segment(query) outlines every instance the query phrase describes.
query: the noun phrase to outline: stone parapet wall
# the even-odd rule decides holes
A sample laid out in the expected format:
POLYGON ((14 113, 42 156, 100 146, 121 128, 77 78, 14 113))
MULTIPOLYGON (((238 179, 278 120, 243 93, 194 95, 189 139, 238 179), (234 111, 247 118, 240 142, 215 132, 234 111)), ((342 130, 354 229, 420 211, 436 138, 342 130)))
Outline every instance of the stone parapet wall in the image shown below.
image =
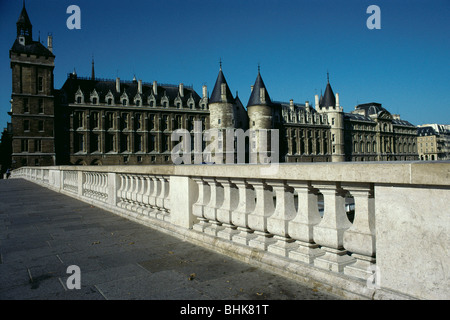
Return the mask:
POLYGON ((450 162, 380 162, 366 163, 335 163, 248 165, 181 165, 129 166, 71 166, 31 168, 21 168, 13 171, 13 177, 27 179, 178 237, 312 285, 324 288, 335 294, 354 299, 450 299, 449 271, 450 215, 450 162))

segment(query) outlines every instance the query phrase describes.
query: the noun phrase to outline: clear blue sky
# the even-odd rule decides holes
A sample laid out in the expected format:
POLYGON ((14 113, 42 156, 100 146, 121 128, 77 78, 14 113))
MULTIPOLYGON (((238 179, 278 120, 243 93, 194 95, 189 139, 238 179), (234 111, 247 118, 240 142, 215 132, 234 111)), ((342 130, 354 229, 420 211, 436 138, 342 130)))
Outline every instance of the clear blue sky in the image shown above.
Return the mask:
MULTIPOLYGON (((135 76, 142 81, 191 85, 200 95, 202 85, 206 83, 210 95, 218 73, 220 58, 223 62, 223 71, 233 94, 237 91, 242 102, 246 105, 257 74, 258 62, 261 66, 261 73, 272 99, 277 101, 314 102, 314 96, 325 89, 327 70, 334 92, 340 94, 340 100, 345 112, 350 112, 357 103, 378 102, 390 111, 415 124, 433 123, 450 124, 450 57, 450 0, 333 0, 291 0, 287 1, 251 0, 171 0, 167 1, 45 0, 26 0, 26 7, 33 26, 33 36, 36 41, 40 30, 41 40, 46 42, 47 33, 52 32, 55 61, 55 88, 61 88, 68 74, 75 68, 79 76, 90 76, 92 55, 95 60, 96 77, 130 80, 135 76), (74 4, 81 8, 81 30, 70 30, 66 27, 67 7, 74 4), (370 14, 366 13, 367 6, 377 4, 381 10, 381 29, 370 30, 365 26, 370 14)), ((16 23, 22 7, 22 0, 0 0, 0 129, 6 126, 11 96, 11 73, 8 54, 16 36, 16 23)))

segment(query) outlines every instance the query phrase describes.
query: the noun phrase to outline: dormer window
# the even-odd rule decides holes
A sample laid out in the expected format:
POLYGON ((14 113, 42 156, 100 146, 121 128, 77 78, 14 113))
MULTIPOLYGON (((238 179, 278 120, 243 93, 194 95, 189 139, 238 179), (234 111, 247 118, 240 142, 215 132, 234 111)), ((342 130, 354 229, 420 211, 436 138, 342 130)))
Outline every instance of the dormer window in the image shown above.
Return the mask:
POLYGON ((193 98, 192 97, 192 93, 191 95, 188 101, 187 100, 187 104, 191 110, 192 108, 193 110, 195 102, 193 98))
POLYGON ((121 95, 121 99, 120 97, 123 106, 127 106, 128 104, 128 97, 126 93, 125 92, 121 95))
POLYGON ((182 106, 182 101, 180 97, 177 97, 174 102, 175 106, 180 109, 181 107, 182 109, 183 104, 182 106))
POLYGON ((112 98, 108 98, 107 103, 108 105, 112 105, 112 98))
POLYGON ((134 104, 137 106, 141 106, 141 104, 142 98, 140 94, 138 92, 134 98, 134 104))
POLYGON ((99 97, 97 92, 95 89, 91 92, 90 96, 91 102, 93 105, 97 105, 98 103, 99 97))
POLYGON ((75 99, 76 103, 80 104, 84 103, 84 95, 80 88, 79 87, 75 95, 75 99))

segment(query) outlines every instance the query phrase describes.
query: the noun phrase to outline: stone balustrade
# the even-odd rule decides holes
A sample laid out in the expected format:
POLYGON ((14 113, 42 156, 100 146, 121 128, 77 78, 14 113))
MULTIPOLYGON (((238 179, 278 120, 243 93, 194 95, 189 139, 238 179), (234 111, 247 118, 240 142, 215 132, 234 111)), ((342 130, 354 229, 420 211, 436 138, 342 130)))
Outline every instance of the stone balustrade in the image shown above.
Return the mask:
POLYGON ((313 285, 325 286, 332 292, 346 297, 385 299, 391 298, 450 299, 449 266, 450 162, 426 163, 412 162, 390 163, 279 164, 276 175, 261 174, 264 165, 191 165, 169 166, 98 166, 24 167, 13 171, 12 177, 27 179, 158 229, 248 262, 253 263, 313 285))

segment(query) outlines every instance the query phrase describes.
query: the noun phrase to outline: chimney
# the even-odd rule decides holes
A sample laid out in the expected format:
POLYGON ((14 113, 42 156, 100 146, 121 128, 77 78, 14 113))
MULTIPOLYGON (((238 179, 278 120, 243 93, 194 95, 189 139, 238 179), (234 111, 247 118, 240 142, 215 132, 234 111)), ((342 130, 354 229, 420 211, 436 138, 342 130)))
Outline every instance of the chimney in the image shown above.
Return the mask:
POLYGON ((52 41, 52 36, 53 35, 49 34, 47 40, 47 47, 50 52, 53 52, 52 41))
POLYGON ((184 88, 183 83, 180 83, 179 86, 179 93, 180 97, 184 97, 184 88))
POLYGON ((310 101, 305 101, 305 105, 307 109, 308 108, 310 107, 309 102, 310 101))
POLYGON ((202 94, 203 98, 207 98, 207 86, 205 85, 203 85, 202 90, 202 94))
POLYGON ((337 93, 335 94, 336 98, 335 100, 336 102, 336 107, 340 107, 339 98, 339 94, 337 93))
POLYGON ((294 104, 293 99, 290 99, 290 107, 291 111, 294 111, 294 104))
POLYGON ((142 94, 142 80, 138 80, 138 93, 141 94, 142 94))
POLYGON ((316 110, 319 109, 319 96, 317 95, 315 95, 315 106, 316 110))
POLYGON ((157 93, 157 81, 154 81, 153 84, 153 93, 156 97, 157 93))
POLYGON ((116 79, 116 92, 120 93, 120 79, 118 76, 116 79))

